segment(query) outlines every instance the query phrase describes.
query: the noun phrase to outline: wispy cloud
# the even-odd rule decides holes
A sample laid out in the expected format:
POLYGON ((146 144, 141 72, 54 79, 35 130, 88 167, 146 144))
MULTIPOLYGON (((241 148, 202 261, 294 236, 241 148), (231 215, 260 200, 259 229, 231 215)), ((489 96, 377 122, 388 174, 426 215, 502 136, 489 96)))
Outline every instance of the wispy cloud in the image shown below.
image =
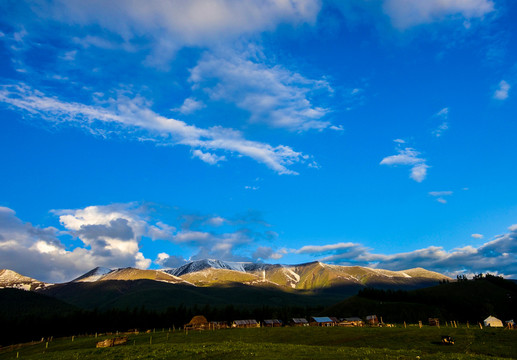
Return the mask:
MULTIPOLYGON (((429 167, 426 163, 426 159, 419 157, 421 153, 410 147, 405 148, 397 148, 398 154, 394 155, 388 156, 382 159, 380 163, 382 165, 395 166, 400 165, 411 166, 410 174, 410 178, 418 182, 422 182, 426 178, 427 174, 427 170, 429 167)), ((402 144, 399 139, 395 140, 398 144, 402 144)))
POLYGON ((293 170, 287 168, 291 165, 305 162, 310 157, 283 145, 273 146, 268 144, 245 139, 241 132, 233 129, 216 126, 208 128, 200 128, 182 121, 162 116, 151 110, 147 101, 140 97, 130 98, 122 96, 116 99, 109 99, 104 107, 87 105, 73 102, 67 102, 22 85, 4 85, 0 87, 0 102, 10 105, 12 109, 22 110, 26 113, 56 124, 65 124, 81 127, 96 135, 108 136, 113 133, 123 133, 126 137, 138 139, 142 131, 145 135, 145 139, 167 145, 184 145, 189 147, 194 151, 199 150, 194 155, 201 158, 210 163, 216 163, 223 160, 224 156, 212 154, 216 151, 248 157, 267 166, 279 174, 298 174, 293 170), (200 150, 210 150, 210 154, 205 153, 200 150))
POLYGON ((453 194, 453 191, 432 191, 428 194, 436 198, 437 201, 444 204, 448 201, 444 198, 453 194))
POLYGON ((391 19, 393 25, 402 30, 415 26, 458 17, 463 20, 468 20, 476 18, 481 18, 495 10, 495 5, 493 1, 489 0, 428 0, 424 1, 416 0, 385 0, 383 6, 384 11, 391 19))
POLYGON ((496 90, 493 95, 493 98, 499 100, 505 100, 507 99, 509 95, 509 91, 511 87, 509 83, 504 80, 502 80, 499 84, 498 88, 496 90))
POLYGON ((316 106, 311 102, 310 95, 317 92, 331 93, 332 89, 326 80, 316 80, 308 79, 279 65, 268 65, 260 49, 253 48, 243 53, 227 51, 217 56, 212 54, 205 54, 191 72, 190 80, 194 89, 202 90, 213 100, 221 100, 233 102, 238 107, 250 112, 250 121, 264 123, 277 128, 285 128, 296 131, 304 131, 312 129, 320 130, 331 127, 331 123, 322 119, 330 111, 324 107, 316 106))
POLYGON ((434 115, 434 118, 436 118, 441 121, 441 123, 433 132, 433 134, 437 137, 441 137, 446 130, 448 130, 449 126, 448 121, 449 108, 445 107, 447 108, 444 108, 434 115))
POLYGON ((482 234, 474 233, 475 234, 471 234, 471 237, 475 239, 482 239, 484 236, 482 234))

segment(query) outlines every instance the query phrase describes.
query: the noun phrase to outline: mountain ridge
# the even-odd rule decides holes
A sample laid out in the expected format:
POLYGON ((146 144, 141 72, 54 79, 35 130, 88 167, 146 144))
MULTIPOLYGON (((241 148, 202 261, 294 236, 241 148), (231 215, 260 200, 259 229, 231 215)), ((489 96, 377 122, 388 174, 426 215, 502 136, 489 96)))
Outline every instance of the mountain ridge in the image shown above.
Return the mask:
MULTIPOLYGON (((417 267, 417 268, 396 271, 357 266, 346 266, 327 264, 317 261, 292 265, 256 263, 248 262, 230 262, 213 259, 203 259, 190 262, 177 268, 152 270, 146 270, 129 267, 113 269, 101 267, 97 267, 66 283, 89 282, 97 282, 111 280, 123 281, 142 280, 142 279, 194 286, 216 286, 233 283, 254 286, 277 286, 286 290, 311 290, 336 287, 353 286, 367 287, 368 286, 392 288, 397 286, 417 288, 432 285, 441 280, 452 280, 443 274, 417 267)), ((0 287, 13 287, 30 290, 54 286, 6 269, 0 271, 0 287)))

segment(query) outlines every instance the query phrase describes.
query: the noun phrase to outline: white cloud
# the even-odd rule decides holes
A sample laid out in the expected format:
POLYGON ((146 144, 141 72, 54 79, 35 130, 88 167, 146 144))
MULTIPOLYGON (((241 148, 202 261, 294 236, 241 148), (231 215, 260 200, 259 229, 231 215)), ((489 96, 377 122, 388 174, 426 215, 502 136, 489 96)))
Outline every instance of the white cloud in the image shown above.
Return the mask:
POLYGON ((509 233, 496 237, 492 240, 476 248, 471 246, 453 249, 448 251, 441 247, 433 246, 408 252, 389 255, 375 254, 360 244, 346 243, 312 246, 305 246, 294 252, 309 254, 319 258, 319 260, 338 264, 367 266, 384 269, 401 270, 419 267, 440 272, 452 276, 463 273, 477 274, 487 272, 498 273, 514 279, 517 275, 517 226, 509 233))
POLYGON ((494 2, 490 0, 385 0, 383 7, 384 11, 391 19, 393 25, 401 30, 418 25, 431 23, 448 19, 452 19, 456 18, 470 20, 468 19, 480 18, 494 11, 494 2))
MULTIPOLYGON (((0 89, 0 101, 5 103, 16 109, 22 110, 31 115, 39 117, 49 122, 73 125, 81 127, 96 135, 108 136, 112 133, 123 132, 127 136, 133 135, 138 138, 138 132, 144 132, 145 139, 168 145, 185 145, 194 150, 202 150, 220 151, 241 156, 245 156, 265 165, 280 174, 298 174, 287 167, 295 163, 305 162, 309 157, 284 145, 272 146, 268 144, 244 139, 240 132, 232 129, 216 126, 209 128, 200 128, 172 118, 167 118, 156 113, 149 108, 149 104, 144 99, 137 97, 132 99, 122 96, 116 99, 110 99, 104 107, 84 105, 79 103, 65 102, 23 85, 2 85, 0 89)), ((221 160, 222 156, 216 158, 221 160)))
MULTIPOLYGON (((331 127, 330 122, 321 120, 330 110, 312 104, 310 96, 318 91, 333 92, 326 80, 316 80, 308 79, 297 73, 290 71, 279 65, 269 66, 264 61, 264 56, 255 47, 243 54, 228 51, 217 56, 205 54, 195 67, 191 71, 190 80, 193 84, 194 89, 202 89, 214 100, 230 101, 251 114, 250 122, 266 123, 275 128, 285 128, 296 131, 304 131, 312 129, 320 130, 331 127)), ((338 126, 334 130, 341 130, 338 126)))
POLYGON ((281 259, 287 252, 287 250, 286 249, 282 249, 278 251, 276 251, 272 248, 267 246, 259 246, 252 255, 252 259, 255 261, 261 261, 270 259, 277 260, 281 259))
MULTIPOLYGON (((153 261, 144 255, 146 249, 141 249, 143 237, 150 238, 154 241, 168 241, 183 249, 193 253, 192 259, 211 258, 235 261, 252 261, 250 254, 265 241, 270 241, 278 237, 276 233, 262 230, 269 225, 262 221, 257 214, 249 212, 234 219, 228 219, 218 216, 196 216, 182 215, 184 221, 181 225, 181 230, 150 217, 156 213, 147 207, 136 203, 90 206, 80 209, 52 210, 53 214, 58 216, 64 232, 52 227, 38 227, 24 222, 18 218, 13 210, 5 207, 0 207, 0 264, 4 267, 41 280, 53 282, 68 281, 98 266, 148 268, 153 261), (62 238, 73 237, 65 247, 62 238), (223 231, 215 231, 225 224, 223 231)), ((175 267, 185 263, 185 258, 161 252, 153 262, 164 267, 175 267)), ((270 253, 270 258, 277 259, 286 254, 282 250, 270 253)))
POLYGON ((412 148, 407 147, 403 149, 399 147, 397 150, 398 154, 389 156, 382 159, 380 163, 382 165, 396 166, 397 165, 411 165, 410 177, 414 180, 418 182, 422 182, 426 178, 427 174, 427 170, 429 167, 426 163, 426 159, 419 157, 420 153, 412 148))
POLYGON ((187 115, 192 113, 205 107, 207 106, 201 101, 197 100, 193 98, 186 98, 180 108, 174 109, 175 110, 182 114, 187 115))
POLYGON ((471 237, 475 239, 482 239, 484 236, 481 234, 473 233, 475 234, 471 234, 471 237))
POLYGON ((499 85, 498 89, 494 92, 493 97, 494 99, 501 100, 505 100, 507 99, 509 95, 509 91, 511 87, 509 83, 504 80, 502 80, 499 84, 499 85))
POLYGON ((14 211, 8 208, 0 208, 0 262, 2 266, 32 277, 45 281, 67 281, 97 266, 114 267, 136 266, 142 268, 148 268, 151 260, 145 258, 139 250, 139 242, 146 225, 139 214, 140 209, 127 205, 94 206, 76 210, 63 210, 54 212, 60 215, 60 220, 67 230, 80 241, 80 245, 71 250, 67 249, 57 236, 63 236, 57 229, 50 227, 45 228, 37 227, 23 221, 16 216, 14 211))
POLYGON ((453 194, 453 191, 432 191, 428 193, 430 194, 429 195, 436 197, 449 196, 453 194))
POLYGON ((205 162, 212 165, 216 164, 221 161, 226 161, 226 157, 224 156, 218 156, 214 154, 206 152, 206 153, 198 149, 197 149, 192 152, 192 153, 194 157, 196 157, 205 162))
POLYGON ((443 197, 450 196, 454 193, 451 191, 432 191, 428 194, 438 199, 435 200, 443 204, 447 203, 447 200, 443 197))
POLYGON ((179 0, 154 0, 143 2, 135 0, 112 0, 108 2, 97 0, 86 1, 76 0, 55 0, 32 6, 38 18, 50 18, 75 26, 98 25, 103 31, 118 35, 123 43, 138 46, 141 39, 145 38, 151 40, 153 50, 146 62, 155 65, 163 65, 179 49, 185 46, 208 46, 234 40, 244 35, 252 35, 259 32, 273 30, 280 24, 285 23, 294 25, 314 22, 320 9, 320 0, 277 1, 271 0, 256 2, 225 0, 218 1, 196 0, 185 1, 179 0))

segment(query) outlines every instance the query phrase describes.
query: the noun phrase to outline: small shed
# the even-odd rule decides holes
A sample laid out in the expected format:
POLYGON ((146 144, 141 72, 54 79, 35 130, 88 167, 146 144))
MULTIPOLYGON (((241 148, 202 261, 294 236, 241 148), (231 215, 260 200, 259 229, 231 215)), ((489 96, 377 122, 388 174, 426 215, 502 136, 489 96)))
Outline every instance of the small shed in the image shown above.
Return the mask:
POLYGON ((428 318, 429 326, 435 326, 439 327, 440 323, 439 324, 439 319, 437 318, 428 318))
POLYGON ((184 326, 185 329, 190 330, 204 330, 209 328, 209 323, 205 317, 201 315, 197 315, 199 316, 194 316, 189 323, 184 326))
POLYGON ((493 316, 488 316, 484 321, 485 328, 486 327, 503 327, 503 324, 501 320, 493 316))
POLYGON ((292 318, 290 322, 290 325, 296 327, 309 326, 309 322, 304 318, 292 318))
POLYGON ((260 325, 256 320, 252 319, 247 319, 249 320, 236 320, 232 323, 232 327, 235 328, 256 328, 260 327, 260 325))
POLYGON ((319 326, 323 327, 334 326, 334 321, 329 317, 311 317, 310 326, 319 326))
POLYGON ((263 321, 263 325, 266 327, 281 327, 283 322, 277 319, 268 319, 263 321))
POLYGON ((355 327, 359 326, 359 327, 364 325, 364 323, 362 319, 358 317, 347 317, 349 318, 344 318, 340 323, 339 321, 338 326, 349 327, 355 327))
POLYGON ((379 321, 376 315, 370 315, 366 316, 366 323, 371 326, 375 326, 379 325, 379 321))

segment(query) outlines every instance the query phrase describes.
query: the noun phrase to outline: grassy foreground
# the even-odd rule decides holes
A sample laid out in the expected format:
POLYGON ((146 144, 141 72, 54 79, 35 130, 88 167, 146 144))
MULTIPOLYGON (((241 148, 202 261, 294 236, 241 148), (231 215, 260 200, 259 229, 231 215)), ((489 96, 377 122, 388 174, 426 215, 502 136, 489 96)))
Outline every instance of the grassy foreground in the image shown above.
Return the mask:
POLYGON ((517 358, 517 331, 499 329, 459 328, 435 328, 425 327, 421 329, 417 327, 377 328, 278 328, 232 329, 183 333, 182 331, 170 332, 161 330, 148 334, 130 335, 128 344, 112 348, 96 349, 95 343, 107 337, 83 337, 56 339, 49 343, 47 348, 45 342, 32 345, 4 348, 0 353, 0 359, 55 359, 174 359, 233 359, 253 358, 260 359, 334 359, 338 358, 359 359, 480 359, 517 358), (441 335, 451 335, 457 340, 454 346, 440 345, 441 335))

